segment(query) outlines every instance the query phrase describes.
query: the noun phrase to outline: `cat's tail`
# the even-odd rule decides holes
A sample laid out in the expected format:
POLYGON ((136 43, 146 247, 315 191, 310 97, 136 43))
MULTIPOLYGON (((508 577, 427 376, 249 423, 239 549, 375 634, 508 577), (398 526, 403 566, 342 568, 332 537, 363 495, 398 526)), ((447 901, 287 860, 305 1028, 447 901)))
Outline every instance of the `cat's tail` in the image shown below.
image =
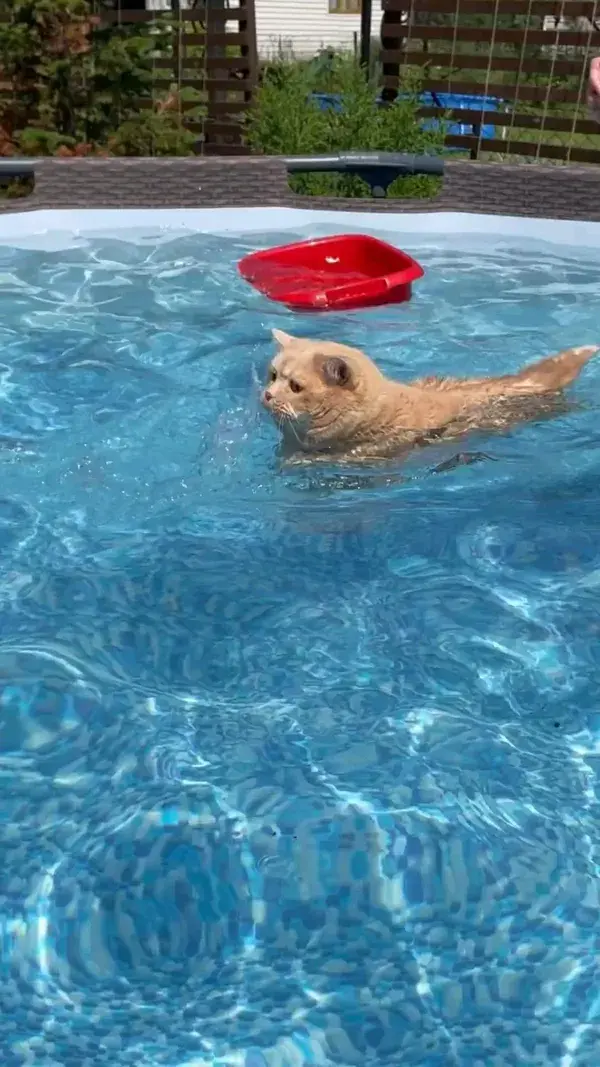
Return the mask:
POLYGON ((509 379, 511 384, 510 392, 514 394, 532 394, 557 392, 565 388, 575 380, 582 369, 593 356, 600 350, 600 346, 584 346, 566 350, 555 356, 548 357, 526 367, 520 372, 509 379))

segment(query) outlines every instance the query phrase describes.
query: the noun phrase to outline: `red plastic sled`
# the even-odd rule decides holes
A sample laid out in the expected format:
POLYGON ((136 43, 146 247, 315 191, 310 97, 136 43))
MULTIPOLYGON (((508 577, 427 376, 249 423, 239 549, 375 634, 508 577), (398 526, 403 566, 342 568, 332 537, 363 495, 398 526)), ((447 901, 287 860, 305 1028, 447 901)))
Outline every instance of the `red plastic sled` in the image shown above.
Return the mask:
POLYGON ((424 269, 407 254, 381 240, 370 236, 350 234, 305 241, 256 252, 245 257, 238 263, 238 269, 243 278, 269 298, 298 310, 344 310, 406 301, 411 298, 413 282, 423 276, 424 269))

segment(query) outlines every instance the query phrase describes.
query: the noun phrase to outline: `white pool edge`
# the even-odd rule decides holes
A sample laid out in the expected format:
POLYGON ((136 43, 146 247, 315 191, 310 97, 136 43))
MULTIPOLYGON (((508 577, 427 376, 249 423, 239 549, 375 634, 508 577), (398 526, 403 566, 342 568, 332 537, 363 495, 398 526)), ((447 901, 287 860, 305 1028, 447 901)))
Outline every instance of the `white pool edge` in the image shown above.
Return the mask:
POLYGON ((148 229, 152 231, 242 235, 246 234, 306 230, 312 226, 328 224, 340 232, 362 230, 377 233, 381 236, 408 235, 430 236, 454 234, 541 240, 547 243, 600 249, 600 223, 451 212, 404 213, 346 212, 278 207, 250 207, 246 208, 116 209, 52 209, 10 213, 0 217, 0 243, 18 247, 25 240, 27 248, 72 247, 72 242, 100 232, 117 236, 128 230, 148 229))

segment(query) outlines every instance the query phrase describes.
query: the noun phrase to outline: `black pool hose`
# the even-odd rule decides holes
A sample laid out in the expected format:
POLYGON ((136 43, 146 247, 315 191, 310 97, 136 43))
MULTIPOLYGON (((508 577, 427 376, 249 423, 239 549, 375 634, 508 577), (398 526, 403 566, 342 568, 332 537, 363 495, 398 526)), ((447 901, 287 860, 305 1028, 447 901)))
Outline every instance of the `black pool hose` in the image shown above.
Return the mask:
POLYGON ((383 153, 350 153, 333 155, 288 157, 285 161, 289 173, 315 173, 328 171, 353 175, 361 178, 368 183, 375 197, 383 197, 391 183, 399 177, 410 175, 423 175, 444 176, 444 159, 439 156, 381 152, 383 153))
POLYGON ((20 158, 0 158, 0 178, 23 178, 35 176, 36 159, 20 158))

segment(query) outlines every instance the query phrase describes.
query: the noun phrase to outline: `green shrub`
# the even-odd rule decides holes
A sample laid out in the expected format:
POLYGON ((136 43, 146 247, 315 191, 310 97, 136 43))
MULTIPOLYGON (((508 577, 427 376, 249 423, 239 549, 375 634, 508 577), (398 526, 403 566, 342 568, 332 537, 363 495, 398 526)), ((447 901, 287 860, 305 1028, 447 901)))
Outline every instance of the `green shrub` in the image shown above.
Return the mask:
MULTIPOLYGON (((101 25, 91 12, 99 6, 87 0, 0 0, 0 68, 14 89, 0 104, 0 153, 80 155, 103 153, 151 155, 178 155, 191 153, 196 138, 182 127, 178 110, 153 96, 156 54, 172 55, 172 28, 164 18, 145 24, 101 25)), ((187 112, 188 117, 196 118, 202 107, 187 112)))
POLYGON ((34 190, 34 181, 33 177, 28 177, 24 178, 16 178, 0 183, 0 200, 15 199, 23 198, 31 194, 34 190))
MULTIPOLYGON (((355 57, 342 55, 324 57, 320 55, 311 63, 280 59, 265 69, 262 82, 248 116, 247 131, 248 142, 254 151, 271 155, 312 155, 353 151, 387 151, 436 154, 442 152, 444 139, 443 123, 436 130, 423 130, 418 117, 420 83, 413 76, 402 85, 402 98, 384 108, 377 104, 377 86, 372 78, 368 80, 355 57), (310 95, 315 92, 338 92, 345 102, 342 110, 322 110, 310 95)), ((290 181, 297 192, 314 195, 367 197, 371 195, 368 185, 357 178, 331 174, 295 175, 290 181)), ((439 179, 427 177, 398 178, 388 190, 389 196, 422 197, 433 196, 439 186, 439 179)))

